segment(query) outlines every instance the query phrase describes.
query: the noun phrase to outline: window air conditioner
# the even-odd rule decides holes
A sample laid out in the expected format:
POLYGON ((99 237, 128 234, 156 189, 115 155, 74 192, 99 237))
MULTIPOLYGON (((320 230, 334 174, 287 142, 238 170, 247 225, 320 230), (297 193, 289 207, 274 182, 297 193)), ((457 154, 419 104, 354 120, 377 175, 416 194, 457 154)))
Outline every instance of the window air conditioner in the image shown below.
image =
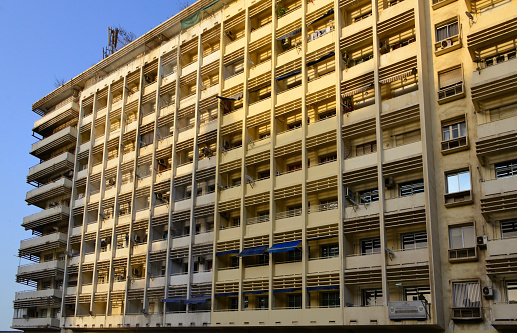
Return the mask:
POLYGON ((441 43, 441 49, 444 49, 449 47, 452 46, 452 40, 450 39, 445 39, 447 40, 442 40, 441 43))
POLYGON ((135 242, 140 242, 141 241, 141 237, 137 235, 136 234, 134 238, 135 242))
POLYGON ((135 275, 139 275, 139 273, 140 273, 138 269, 134 268, 132 271, 132 274, 135 275))
POLYGON ((494 295, 493 291, 493 287, 491 286, 484 286, 482 290, 483 296, 486 298, 492 298, 494 295))
POLYGON ((353 200, 355 197, 354 193, 350 190, 351 189, 347 187, 346 189, 345 187, 345 198, 351 200, 353 200))

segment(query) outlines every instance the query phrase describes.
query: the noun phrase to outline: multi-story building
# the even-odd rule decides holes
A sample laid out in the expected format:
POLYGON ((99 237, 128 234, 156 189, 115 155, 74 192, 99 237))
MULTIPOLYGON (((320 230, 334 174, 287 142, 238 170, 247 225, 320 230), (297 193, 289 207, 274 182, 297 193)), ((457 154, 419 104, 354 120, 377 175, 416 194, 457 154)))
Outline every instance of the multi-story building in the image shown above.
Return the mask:
POLYGON ((37 187, 26 195, 26 202, 43 210, 24 219, 22 226, 38 237, 21 242, 19 256, 34 263, 18 267, 17 281, 36 288, 16 295, 13 328, 32 330, 168 329, 188 326, 220 328, 321 327, 359 331, 388 327, 400 330, 475 331, 517 329, 517 0, 489 1, 249 0, 201 0, 36 102, 32 109, 41 116, 32 131, 42 137, 30 150, 41 162, 29 170, 27 181, 37 187))

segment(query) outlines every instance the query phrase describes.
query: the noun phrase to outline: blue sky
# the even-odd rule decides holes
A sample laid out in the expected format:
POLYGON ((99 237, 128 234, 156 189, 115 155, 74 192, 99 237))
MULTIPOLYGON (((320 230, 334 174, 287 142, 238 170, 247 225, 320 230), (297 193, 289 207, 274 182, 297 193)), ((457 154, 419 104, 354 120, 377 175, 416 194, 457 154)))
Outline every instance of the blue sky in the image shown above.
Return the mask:
POLYGON ((53 82, 55 78, 68 80, 84 71, 102 59, 102 49, 107 43, 107 26, 120 26, 140 36, 178 12, 177 1, 101 1, 93 0, 83 1, 37 0, 14 1, 0 0, 0 46, 0 69, 3 77, 0 83, 0 123, 3 142, 0 146, 0 222, 2 226, 0 234, 0 244, 2 251, 0 266, 3 270, 0 276, 0 331, 10 329, 13 311, 12 306, 15 292, 31 288, 15 283, 15 276, 18 265, 27 263, 17 257, 17 252, 20 240, 32 237, 30 232, 25 232, 20 225, 24 217, 40 210, 26 204, 24 200, 26 192, 33 188, 25 182, 29 167, 38 163, 37 159, 28 154, 31 144, 38 140, 31 136, 32 124, 40 117, 31 111, 31 104, 54 90, 53 82))

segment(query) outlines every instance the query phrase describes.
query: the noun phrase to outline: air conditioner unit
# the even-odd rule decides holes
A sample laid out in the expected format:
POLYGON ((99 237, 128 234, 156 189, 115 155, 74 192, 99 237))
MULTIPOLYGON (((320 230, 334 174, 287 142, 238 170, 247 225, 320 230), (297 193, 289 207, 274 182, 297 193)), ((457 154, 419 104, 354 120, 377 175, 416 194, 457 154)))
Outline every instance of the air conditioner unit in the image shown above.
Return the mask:
POLYGON ((345 64, 348 64, 349 62, 349 57, 347 52, 345 52, 347 51, 343 52, 343 54, 342 58, 345 64))
POLYGON ((380 53, 383 54, 389 52, 389 45, 387 40, 385 40, 380 42, 380 53))
POLYGON ((141 313, 145 315, 149 313, 148 312, 145 308, 142 308, 141 311, 141 313))
POLYGON ((141 237, 137 235, 136 234, 134 238, 135 242, 140 242, 141 241, 141 237))
POLYGON ((230 144, 227 140, 223 140, 223 142, 222 147, 226 150, 230 149, 230 144))
POLYGON ((53 201, 49 203, 49 207, 51 208, 55 207, 59 205, 59 203, 55 201, 53 201))
POLYGON ((395 188, 396 185, 393 177, 389 177, 385 178, 385 186, 387 189, 391 189, 395 188))
POLYGON ((450 39, 445 39, 447 40, 442 40, 441 43, 441 49, 444 49, 449 47, 452 46, 452 40, 450 39))
POLYGON ((476 239, 476 243, 478 247, 486 247, 488 242, 488 240, 487 236, 477 236, 476 239))
POLYGON ((165 166, 166 166, 165 159, 158 159, 157 163, 160 165, 165 166))
POLYGON ((354 200, 355 196, 355 194, 349 189, 351 188, 345 188, 345 198, 350 200, 354 200))
POLYGON ((493 287, 491 286, 484 286, 482 290, 482 293, 485 298, 492 298, 494 295, 493 291, 493 287))
POLYGON ((156 199, 159 200, 163 200, 163 194, 161 193, 156 193, 156 199))
POLYGON ((424 302, 420 301, 401 301, 397 302, 390 302, 388 308, 389 315, 389 319, 394 320, 409 320, 414 319, 419 320, 423 320, 427 319, 427 310, 424 302))
POLYGON ((138 269, 134 268, 133 270, 132 268, 132 274, 135 275, 139 275, 140 273, 138 269))

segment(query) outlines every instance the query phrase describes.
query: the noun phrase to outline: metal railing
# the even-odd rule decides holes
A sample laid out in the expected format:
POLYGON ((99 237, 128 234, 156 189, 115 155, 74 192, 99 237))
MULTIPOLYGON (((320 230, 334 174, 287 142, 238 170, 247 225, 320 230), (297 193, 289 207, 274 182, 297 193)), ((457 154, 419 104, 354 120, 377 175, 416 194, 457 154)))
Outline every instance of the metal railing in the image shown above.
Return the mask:
POLYGON ((455 96, 463 93, 464 89, 463 88, 463 82, 460 82, 445 88, 440 89, 438 92, 438 100, 439 100, 455 96))
POLYGON ((295 208, 297 209, 292 209, 287 211, 279 212, 276 213, 276 220, 284 219, 287 218, 294 217, 302 215, 302 208, 295 208))
POLYGON ((270 216, 268 215, 264 215, 266 216, 260 216, 249 218, 247 219, 246 224, 249 225, 266 222, 269 222, 270 220, 270 216))
POLYGON ((319 212, 333 210, 338 208, 338 201, 332 201, 334 202, 329 202, 315 206, 312 206, 308 208, 308 212, 309 214, 319 212))

